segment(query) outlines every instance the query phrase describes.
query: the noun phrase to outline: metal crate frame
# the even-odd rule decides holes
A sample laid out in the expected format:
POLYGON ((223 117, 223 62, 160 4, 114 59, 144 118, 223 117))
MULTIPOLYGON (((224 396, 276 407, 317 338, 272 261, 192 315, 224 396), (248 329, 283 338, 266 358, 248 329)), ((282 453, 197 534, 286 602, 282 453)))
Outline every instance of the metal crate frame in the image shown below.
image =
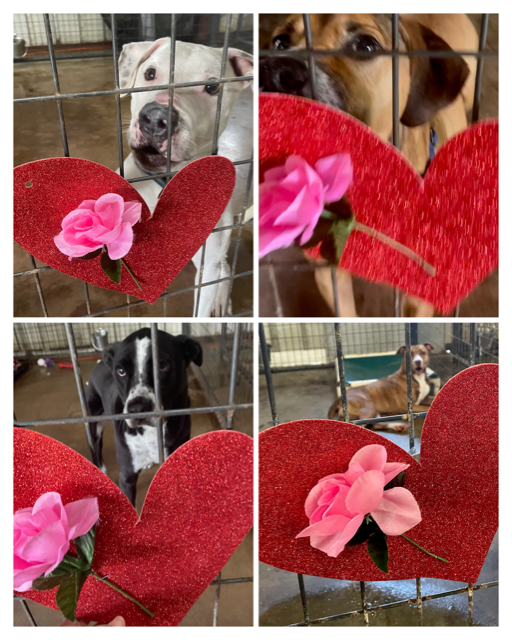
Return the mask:
MULTIPOLYGON (((487 39, 490 14, 482 14, 480 27, 478 51, 445 50, 433 51, 421 50, 399 51, 399 14, 394 12, 391 16, 392 24, 392 49, 363 54, 352 53, 350 57, 357 57, 362 59, 383 56, 392 58, 392 144, 399 148, 399 127, 400 123, 399 102, 399 57, 451 58, 463 55, 477 58, 477 66, 471 123, 476 123, 479 119, 483 73, 483 66, 485 58, 499 58, 499 50, 485 50, 487 39)), ((317 100, 314 57, 349 57, 341 50, 318 50, 313 47, 310 13, 302 14, 306 44, 305 49, 259 50, 259 58, 280 57, 290 57, 307 62, 312 99, 317 100)), ((267 269, 277 317, 284 317, 275 270, 280 267, 289 271, 291 266, 294 271, 311 271, 318 267, 311 264, 280 265, 267 256, 264 263, 260 261, 260 268, 267 269)), ((340 301, 337 286, 337 266, 331 266, 331 272, 334 301, 334 316, 339 317, 340 301)), ((394 317, 401 317, 401 292, 394 287, 394 317)), ((459 304, 451 314, 455 317, 459 317, 459 304)))
MULTIPOLYGON (((363 615, 364 626, 369 626, 370 613, 402 606, 415 605, 420 625, 423 625, 423 602, 464 593, 468 594, 468 613, 467 620, 468 626, 473 626, 473 591, 499 586, 499 580, 480 584, 469 584, 465 587, 428 595, 422 595, 421 577, 416 579, 416 598, 372 606, 367 604, 366 582, 360 581, 361 607, 362 608, 325 617, 310 619, 303 574, 297 574, 303 612, 303 620, 288 626, 314 626, 339 619, 363 615)), ((405 323, 406 365, 408 408, 407 414, 353 421, 349 420, 344 369, 344 361, 340 323, 334 323, 337 371, 340 380, 336 385, 340 388, 344 421, 357 425, 367 425, 373 423, 400 421, 408 422, 409 452, 413 457, 416 453, 414 437, 414 418, 426 418, 427 412, 413 413, 411 345, 411 323, 405 323)), ((272 372, 268 355, 265 331, 263 323, 259 323, 259 332, 260 348, 273 423, 273 427, 280 424, 273 384, 272 372)), ((475 323, 470 323, 470 344, 469 367, 475 365, 477 347, 475 323)))
MULTIPOLYGON (((205 86, 209 81, 174 83, 176 30, 176 14, 171 14, 171 35, 170 71, 168 84, 149 87, 120 88, 118 63, 119 55, 116 30, 116 14, 111 13, 112 33, 112 52, 114 68, 114 89, 108 90, 62 94, 60 90, 59 77, 50 21, 50 14, 43 14, 46 36, 55 92, 53 95, 19 98, 14 100, 14 104, 48 101, 56 101, 60 123, 64 157, 70 157, 63 108, 63 100, 112 95, 116 98, 116 114, 119 167, 120 176, 124 177, 123 137, 121 115, 120 95, 167 89, 169 94, 168 122, 171 122, 171 113, 175 89, 196 86, 205 86)), ((241 212, 235 218, 234 224, 215 228, 212 233, 229 230, 238 230, 230 275, 207 282, 202 281, 204 266, 206 243, 202 247, 201 261, 198 284, 171 292, 164 293, 158 298, 163 300, 163 316, 166 317, 166 300, 171 296, 197 290, 197 296, 194 307, 194 317, 197 317, 201 292, 203 287, 215 285, 228 280, 229 284, 224 310, 224 317, 226 317, 234 279, 253 276, 253 270, 235 273, 241 241, 242 228, 253 223, 253 219, 245 221, 245 216, 248 206, 253 174, 253 157, 250 158, 233 162, 234 166, 249 165, 248 173, 241 212)), ((226 21, 220 75, 218 82, 220 86, 218 96, 211 155, 218 155, 219 128, 224 84, 232 82, 253 81, 253 76, 225 77, 226 70, 232 14, 226 14, 226 21)), ((96 317, 115 311, 126 310, 126 314, 129 318, 131 308, 147 303, 143 300, 131 301, 130 295, 126 294, 126 304, 92 312, 87 282, 83 282, 87 313, 85 317, 96 317)), ((42 272, 52 270, 50 266, 37 267, 33 256, 28 253, 32 266, 31 270, 14 273, 13 278, 32 276, 35 280, 41 306, 44 318, 49 316, 39 275, 42 272)), ((167 166, 165 172, 127 180, 132 184, 157 179, 170 179, 179 172, 170 169, 172 144, 171 127, 168 127, 167 152, 167 166)), ((252 316, 252 309, 232 316, 252 316)))
MULTIPOLYGON (((129 415, 134 418, 153 417, 158 418, 157 430, 159 463, 160 467, 165 460, 164 454, 163 425, 162 419, 169 416, 203 414, 208 413, 221 414, 225 417, 227 429, 232 430, 235 411, 248 410, 253 410, 253 403, 234 403, 237 377, 239 370, 240 335, 243 324, 238 322, 234 323, 228 404, 223 405, 215 404, 206 407, 170 410, 162 410, 160 382, 158 367, 159 360, 158 329, 158 323, 150 323, 151 337, 151 348, 153 363, 153 372, 156 410, 151 412, 143 412, 129 415)), ((85 424, 86 437, 93 464, 98 467, 98 456, 89 426, 91 422, 98 422, 98 416, 91 416, 88 408, 72 323, 64 323, 74 375, 82 412, 82 417, 74 418, 63 418, 29 421, 18 421, 14 416, 14 427, 25 428, 58 424, 67 424, 72 425, 85 424)), ((211 584, 215 586, 215 596, 213 610, 213 626, 217 626, 221 585, 226 584, 254 582, 252 577, 246 577, 227 579, 222 579, 220 572, 211 584)), ((20 596, 14 596, 14 600, 20 601, 31 626, 38 626, 30 610, 27 600, 20 596)), ((101 421, 123 420, 128 414, 101 415, 101 421)), ((190 333, 187 329, 190 325, 183 323, 184 334, 190 333)))

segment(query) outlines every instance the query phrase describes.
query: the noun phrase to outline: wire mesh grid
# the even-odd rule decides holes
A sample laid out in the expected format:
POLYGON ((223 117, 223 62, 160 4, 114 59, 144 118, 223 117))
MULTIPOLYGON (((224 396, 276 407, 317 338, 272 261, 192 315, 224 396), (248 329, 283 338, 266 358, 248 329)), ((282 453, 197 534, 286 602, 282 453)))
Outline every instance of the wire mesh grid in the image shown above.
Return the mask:
MULTIPOLYGON (((311 14, 302 14, 305 47, 301 49, 282 47, 286 50, 259 49, 259 59, 282 57, 303 61, 306 66, 307 80, 291 89, 289 93, 310 97, 314 100, 318 100, 318 79, 316 75, 315 60, 320 57, 334 57, 366 60, 376 57, 383 56, 392 57, 392 134, 390 142, 396 147, 400 149, 399 71, 399 61, 401 57, 449 58, 463 55, 477 58, 477 63, 474 97, 471 118, 472 124, 479 120, 481 107, 484 61, 487 59, 498 58, 499 54, 498 50, 487 50, 487 43, 490 14, 481 14, 478 51, 444 50, 411 50, 405 51, 399 50, 399 26, 400 14, 391 14, 391 28, 392 46, 391 50, 380 49, 379 51, 363 52, 341 50, 314 49, 311 25, 311 14)), ((271 290, 269 296, 272 300, 273 310, 263 315, 282 317, 293 314, 284 313, 284 306, 277 276, 278 271, 299 273, 312 272, 320 268, 325 268, 323 264, 283 261, 267 256, 260 263, 260 272, 265 275, 266 285, 271 290)), ((340 317, 341 301, 339 294, 337 267, 331 268, 331 284, 333 291, 333 309, 335 317, 340 317)), ((408 311, 403 313, 401 292, 395 287, 394 292, 394 316, 413 315, 408 311)), ((458 317, 460 305, 458 305, 450 315, 458 317)), ((309 312, 299 313, 303 316, 316 315, 309 312)))
MULTIPOLYGON (((52 101, 56 103, 64 157, 71 157, 63 105, 68 100, 105 96, 114 96, 116 103, 117 146, 120 176, 124 177, 124 151, 120 95, 160 90, 168 92, 169 98, 167 122, 172 122, 171 114, 175 89, 194 86, 206 86, 211 80, 175 83, 175 43, 180 39, 222 47, 220 77, 216 81, 220 86, 218 93, 211 155, 218 155, 223 91, 225 83, 252 81, 252 76, 231 76, 227 73, 228 48, 234 44, 252 49, 252 14, 210 14, 203 16, 168 14, 161 16, 154 14, 134 14, 130 15, 101 14, 103 21, 110 31, 114 74, 114 88, 108 90, 61 93, 57 61, 65 58, 56 56, 55 33, 67 33, 66 38, 82 43, 83 34, 78 28, 69 30, 70 19, 58 14, 42 14, 36 19, 35 15, 18 14, 16 26, 32 36, 35 24, 43 26, 55 93, 42 96, 27 96, 14 99, 14 105, 52 101), (118 62, 122 44, 153 37, 170 37, 170 61, 169 82, 163 85, 120 89, 118 62), (118 20, 124 25, 128 18, 136 22, 137 28, 127 26, 118 32, 118 20)), ((236 177, 243 190, 240 210, 235 212, 233 224, 216 227, 212 233, 237 231, 228 274, 203 283, 206 243, 203 244, 197 284, 164 293, 158 299, 162 301, 162 316, 167 316, 167 302, 171 296, 194 292, 195 296, 193 316, 197 318, 202 289, 228 283, 221 307, 223 317, 227 316, 234 282, 240 280, 245 287, 251 287, 253 268, 237 272, 243 230, 252 226, 252 218, 246 221, 246 212, 250 204, 254 157, 250 157, 233 161, 235 167, 247 167, 246 175, 236 177)), ((93 307, 88 283, 83 282, 83 293, 87 317, 97 317, 112 313, 126 313, 127 318, 131 316, 131 309, 149 304, 126 295, 126 303, 99 309, 93 307)), ((42 315, 49 318, 49 312, 39 274, 53 270, 48 266, 38 267, 32 255, 28 254, 32 269, 14 272, 15 283, 33 277, 37 289, 42 315)), ((172 142, 171 127, 168 127, 166 170, 126 180, 132 184, 153 180, 168 181, 178 172, 171 170, 171 156, 172 142)), ((234 316, 252 316, 252 309, 245 309, 234 316)), ((79 14, 74 14, 80 25, 83 19, 79 14)), ((72 53, 68 58, 84 57, 72 53)), ((154 309, 148 315, 155 316, 154 309)), ((192 315, 186 313, 172 315, 192 315)))
MULTIPOLYGON (((98 416, 90 415, 86 399, 84 381, 79 363, 87 353, 99 353, 91 344, 92 335, 101 330, 107 331, 109 344, 116 340, 122 340, 138 329, 149 326, 151 331, 151 350, 153 365, 153 380, 158 381, 159 346, 158 341, 158 330, 181 332, 198 340, 202 345, 206 372, 201 380, 197 376, 200 367, 195 367, 194 372, 208 402, 208 406, 163 411, 160 384, 155 384, 155 411, 130 414, 130 418, 154 417, 158 419, 157 430, 159 466, 164 462, 163 420, 169 416, 207 414, 214 414, 219 420, 220 428, 240 430, 252 435, 251 420, 234 420, 242 412, 252 414, 252 378, 246 374, 252 370, 252 323, 193 323, 145 323, 107 323, 102 325, 61 323, 36 323, 14 324, 14 352, 17 357, 30 361, 43 354, 48 357, 61 358, 68 357, 72 364, 82 415, 77 418, 60 418, 40 420, 18 420, 14 417, 14 428, 37 428, 52 425, 70 425, 85 424, 86 439, 92 462, 98 467, 98 453, 89 424, 98 421, 98 416)), ((221 589, 222 585, 254 582, 252 577, 222 579, 220 572, 212 585, 216 585, 213 609, 213 626, 217 626, 221 589)), ((38 626, 27 602, 23 597, 15 596, 15 600, 19 600, 30 624, 38 626)), ((102 421, 123 420, 125 414, 101 415, 102 421)))
MULTIPOLYGON (((274 372, 290 370, 287 368, 275 368, 271 366, 275 341, 266 334, 273 332, 271 327, 284 327, 280 332, 282 341, 278 346, 287 348, 291 342, 298 351, 304 350, 304 339, 318 343, 328 341, 330 349, 334 345, 334 359, 336 366, 336 384, 341 396, 343 421, 358 425, 369 425, 372 419, 349 421, 344 363, 350 349, 375 353, 373 340, 379 335, 386 349, 397 334, 399 338, 394 344, 405 344, 408 410, 406 415, 375 418, 373 422, 392 422, 404 419, 408 424, 409 454, 417 454, 414 432, 414 419, 426 417, 427 412, 413 413, 413 394, 411 356, 411 345, 423 341, 423 337, 429 337, 441 348, 453 347, 455 351, 449 350, 463 369, 484 362, 498 362, 498 323, 461 324, 431 323, 418 323, 392 324, 390 332, 386 334, 386 323, 336 323, 332 324, 316 323, 302 326, 311 328, 310 334, 307 330, 299 330, 301 337, 299 341, 290 329, 298 325, 259 323, 259 336, 262 371, 264 375, 273 425, 277 426, 280 422, 273 377, 274 372), (358 337, 358 345, 354 348, 354 336, 358 337), (468 356, 466 361, 462 359, 461 353, 468 356), (477 339, 480 333, 486 339, 477 339)), ((297 574, 303 619, 288 626, 309 626, 329 624, 339 620, 362 617, 364 626, 370 626, 370 617, 378 612, 400 607, 415 606, 417 615, 417 624, 422 625, 424 619, 423 604, 428 601, 467 593, 467 625, 473 626, 473 595, 475 591, 499 586, 498 581, 483 582, 449 590, 425 594, 429 589, 429 579, 419 578, 415 580, 416 597, 381 604, 368 604, 368 582, 359 582, 360 608, 322 617, 312 617, 309 611, 308 598, 303 575, 297 574)), ((307 365, 299 365, 296 370, 308 369, 307 365)))

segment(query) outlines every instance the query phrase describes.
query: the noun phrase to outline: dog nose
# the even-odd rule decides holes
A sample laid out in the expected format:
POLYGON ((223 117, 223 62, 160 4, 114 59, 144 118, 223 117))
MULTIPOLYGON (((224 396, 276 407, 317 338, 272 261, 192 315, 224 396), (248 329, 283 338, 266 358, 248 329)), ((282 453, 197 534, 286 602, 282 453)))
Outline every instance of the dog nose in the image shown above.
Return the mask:
MULTIPOLYGON (((152 138, 161 138, 168 135, 168 118, 169 114, 167 106, 156 102, 152 102, 145 105, 139 113, 139 126, 142 132, 147 134, 152 138)), ((178 124, 179 115, 174 106, 171 111, 171 132, 173 135, 178 124)))
POLYGON ((148 398, 144 397, 138 397, 131 399, 127 406, 127 413, 140 413, 154 410, 154 405, 152 401, 148 398))
POLYGON ((304 97, 311 97, 309 78, 309 71, 305 63, 298 59, 285 57, 269 57, 261 59, 259 76, 260 80, 260 89, 264 92, 279 92, 304 97))

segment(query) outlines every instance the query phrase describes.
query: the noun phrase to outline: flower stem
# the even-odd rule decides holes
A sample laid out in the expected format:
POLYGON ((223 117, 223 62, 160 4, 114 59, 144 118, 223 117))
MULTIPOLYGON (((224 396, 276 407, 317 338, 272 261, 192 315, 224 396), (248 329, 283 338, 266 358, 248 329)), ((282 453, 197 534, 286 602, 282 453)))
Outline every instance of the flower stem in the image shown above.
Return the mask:
POLYGON ((129 268, 123 259, 121 257, 121 262, 124 266, 133 280, 140 290, 142 290, 142 288, 129 268))
POLYGON ((99 576, 93 572, 91 572, 91 575, 112 588, 134 603, 138 606, 147 614, 152 618, 155 616, 146 608, 134 598, 129 595, 113 584, 105 578, 99 576))
POLYGON ((428 555, 446 563, 450 562, 449 561, 428 551, 404 535, 402 533, 401 536, 403 538, 412 544, 416 547, 424 552, 428 555))

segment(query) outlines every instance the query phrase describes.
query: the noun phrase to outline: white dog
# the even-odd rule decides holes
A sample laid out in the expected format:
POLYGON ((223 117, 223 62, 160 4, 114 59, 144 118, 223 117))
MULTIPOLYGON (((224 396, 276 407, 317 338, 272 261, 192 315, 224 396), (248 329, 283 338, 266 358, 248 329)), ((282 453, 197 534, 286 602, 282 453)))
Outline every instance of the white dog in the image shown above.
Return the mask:
MULTIPOLYGON (((174 83, 179 83, 212 80, 210 84, 175 89, 171 121, 171 171, 179 170, 192 160, 211 155, 219 89, 220 85, 216 81, 220 78, 222 50, 201 45, 176 41, 174 83)), ((165 89, 131 94, 131 120, 128 132, 128 139, 132 152, 124 162, 124 172, 127 179, 166 172, 167 156, 169 91, 165 89)), ((138 42, 124 45, 119 60, 120 88, 127 88, 163 85, 169 83, 170 55, 170 38, 163 38, 153 42, 138 42)), ((202 282, 206 283, 231 275, 227 257, 231 229, 211 234, 207 240, 202 282)), ((197 315, 203 317, 213 315, 222 316, 229 288, 229 280, 219 284, 202 287, 197 315)), ((253 57, 241 50, 229 48, 225 77, 253 75, 253 57)), ((227 125, 230 112, 241 91, 249 85, 250 81, 224 83, 219 129, 219 136, 227 125)), ((162 181, 149 180, 133 183, 134 188, 140 193, 153 213, 164 184, 162 181)), ((217 226, 232 226, 234 214, 230 201, 217 226)), ((197 269, 196 280, 197 285, 202 249, 192 259, 197 269)))

